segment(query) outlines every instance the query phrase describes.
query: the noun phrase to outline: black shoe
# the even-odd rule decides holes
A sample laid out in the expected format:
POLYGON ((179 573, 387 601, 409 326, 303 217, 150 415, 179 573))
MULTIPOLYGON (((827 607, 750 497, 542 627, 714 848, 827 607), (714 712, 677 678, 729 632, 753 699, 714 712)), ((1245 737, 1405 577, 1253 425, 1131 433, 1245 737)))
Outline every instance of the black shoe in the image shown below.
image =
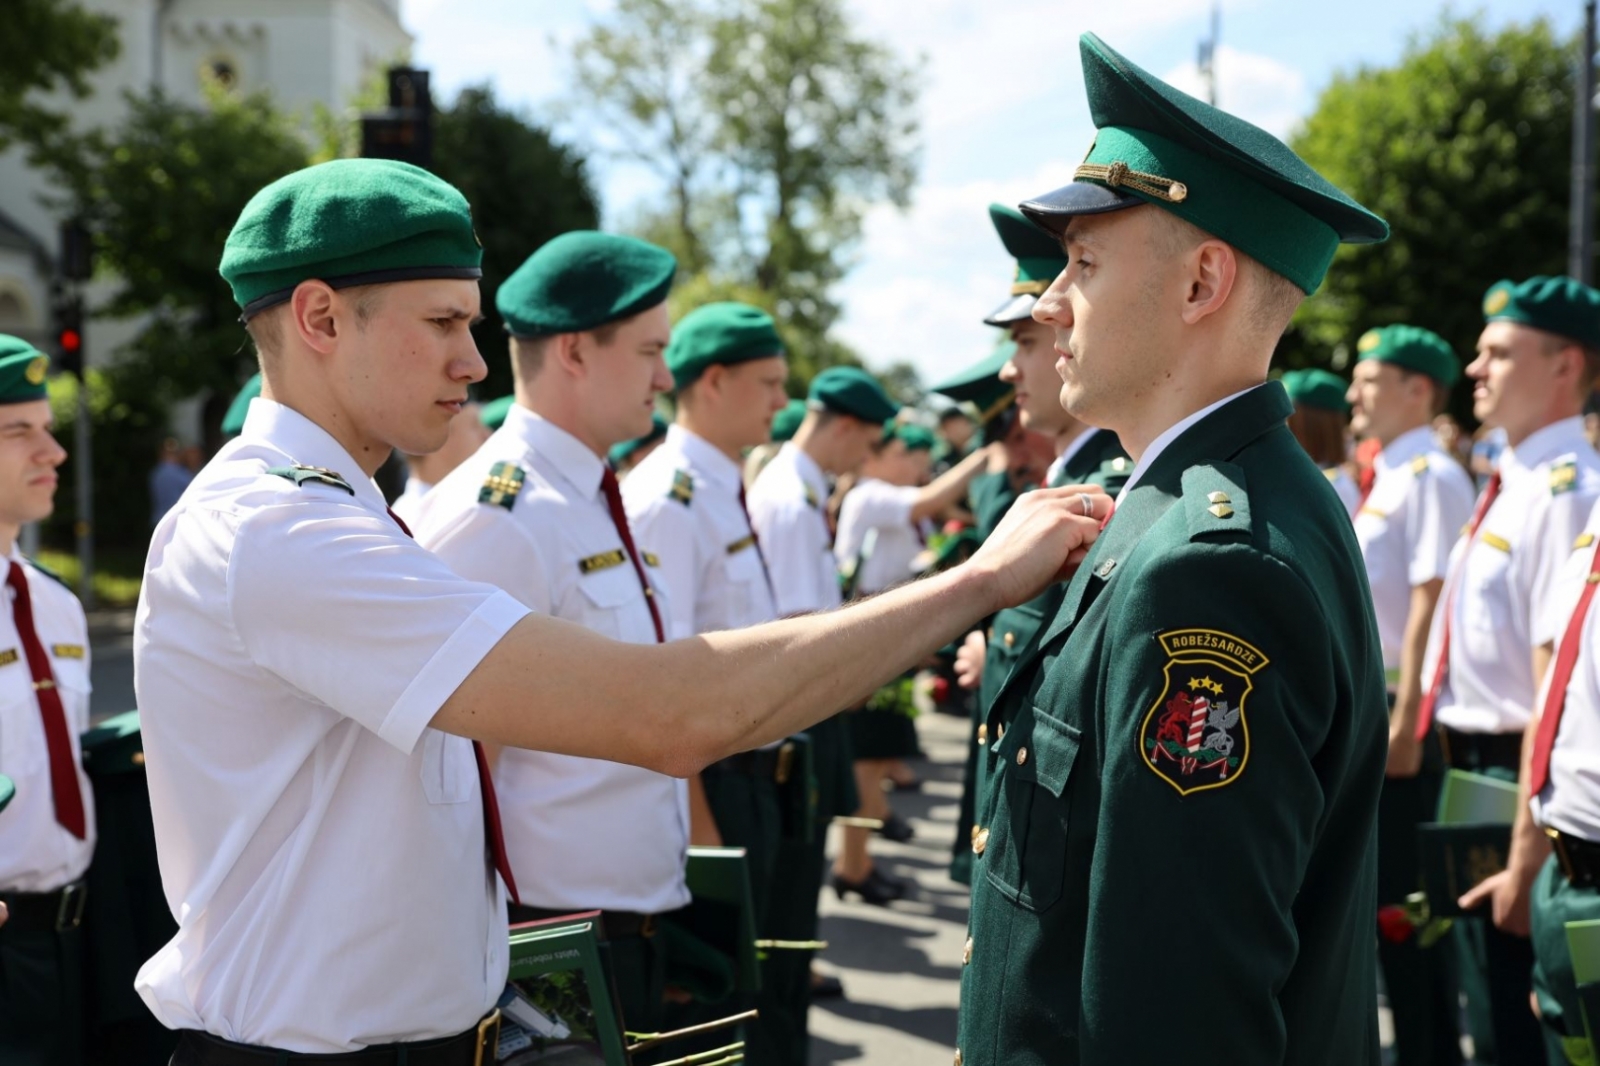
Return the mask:
POLYGON ((837 977, 812 973, 811 982, 811 997, 813 1001, 825 999, 844 999, 844 990, 841 981, 837 977))
POLYGON ((896 898, 903 898, 911 892, 912 884, 909 880, 898 878, 884 873, 879 867, 875 867, 868 877, 869 881, 876 882, 882 889, 894 893, 896 898))
POLYGON ((859 882, 852 882, 836 874, 832 875, 830 883, 838 898, 843 901, 849 892, 860 896, 863 902, 871 905, 884 906, 895 900, 902 898, 905 893, 905 886, 899 882, 884 878, 875 868, 866 878, 859 882))
POLYGON ((906 843, 912 840, 915 834, 913 829, 908 822, 897 814, 891 812, 888 817, 884 819, 881 827, 878 831, 883 837, 897 843, 906 843))

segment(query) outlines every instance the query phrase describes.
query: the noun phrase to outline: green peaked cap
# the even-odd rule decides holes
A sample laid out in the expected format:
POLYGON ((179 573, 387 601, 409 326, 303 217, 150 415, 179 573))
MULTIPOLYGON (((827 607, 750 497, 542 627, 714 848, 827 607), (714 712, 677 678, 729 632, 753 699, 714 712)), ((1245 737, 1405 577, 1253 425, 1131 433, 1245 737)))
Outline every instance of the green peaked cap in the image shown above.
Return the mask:
POLYGON ((775 414, 772 420, 770 433, 772 442, 786 442, 792 439, 806 415, 807 407, 805 401, 792 399, 775 414))
POLYGON ((1313 368, 1288 371, 1282 375, 1281 382, 1293 403, 1323 410, 1345 413, 1350 410, 1346 398, 1348 383, 1337 375, 1325 370, 1313 368))
POLYGON ((50 359, 28 342, 15 336, 0 333, 0 404, 23 403, 47 398, 46 382, 50 359))
POLYGON ((483 404, 480 410, 480 420, 483 425, 493 430, 498 429, 504 424, 510 409, 515 403, 515 395, 507 395, 483 404))
POLYGON ((895 417, 900 406, 891 399, 876 378, 862 368, 850 366, 835 366, 822 371, 813 379, 808 395, 811 404, 854 417, 869 423, 883 423, 895 417))
POLYGON ((230 437, 239 435, 242 431, 252 400, 260 396, 262 391, 262 375, 258 372, 246 382, 232 400, 222 420, 221 430, 224 435, 230 437))
POLYGON ((1399 324, 1370 330, 1363 334, 1357 343, 1358 361, 1374 360, 1389 363, 1428 376, 1445 388, 1452 387, 1461 376, 1461 365, 1449 343, 1436 333, 1420 327, 1399 324))
POLYGON ((653 413, 650 431, 640 437, 614 445, 609 449, 608 456, 610 462, 614 467, 625 461, 640 449, 663 439, 668 431, 668 424, 659 414, 653 413))
POLYGON ((566 232, 543 244, 500 286, 494 301, 509 333, 520 338, 587 331, 636 315, 665 301, 676 271, 676 260, 667 250, 633 237, 583 230, 566 232))
POLYGON ((737 302, 717 302, 702 306, 689 313, 674 327, 671 341, 664 357, 678 389, 693 384, 711 365, 731 365, 785 354, 772 316, 757 307, 737 302))
POLYGON ((1600 292, 1572 278, 1564 276, 1536 276, 1519 283, 1503 280, 1492 286, 1485 295, 1483 307, 1486 322, 1511 321, 1569 338, 1587 346, 1600 348, 1600 292))
POLYGON ((468 202, 456 188, 421 168, 389 159, 339 159, 298 170, 264 187, 248 202, 225 242, 220 269, 246 319, 289 298, 297 284, 316 278, 336 289, 378 283, 441 278, 474 279, 481 277, 482 248, 474 232, 468 202))
POLYGON ((1021 205, 1021 213, 1048 231, 1059 234, 1073 216, 1111 212, 1144 203, 1157 205, 1237 248, 1310 293, 1320 285, 1339 243, 1375 243, 1388 238, 1388 225, 1315 172, 1281 141, 1255 126, 1172 88, 1120 55, 1093 34, 1083 34, 1080 45, 1088 102, 1098 133, 1085 161, 1076 170, 1073 183, 1021 205))
POLYGON ((960 403, 971 403, 977 410, 979 424, 984 424, 1011 404, 1015 395, 1014 387, 1000 379, 999 373, 1016 351, 1015 343, 1005 339, 991 354, 960 372, 931 386, 930 391, 938 393, 960 403))
POLYGON ((1030 318, 1034 303, 1068 264, 1065 253, 1058 239, 1042 231, 1015 209, 999 204, 991 204, 988 209, 991 221, 1004 246, 1018 264, 1008 300, 983 320, 988 325, 1002 326, 1030 318))

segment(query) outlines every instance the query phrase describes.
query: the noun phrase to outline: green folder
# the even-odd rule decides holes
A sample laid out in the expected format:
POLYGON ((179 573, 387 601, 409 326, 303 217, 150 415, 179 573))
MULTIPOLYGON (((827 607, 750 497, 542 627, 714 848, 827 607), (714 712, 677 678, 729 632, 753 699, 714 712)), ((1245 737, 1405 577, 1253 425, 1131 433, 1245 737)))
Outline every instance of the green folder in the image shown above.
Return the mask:
POLYGON ((1437 821, 1418 827, 1423 884, 1428 898, 1430 916, 1435 918, 1464 916, 1456 900, 1487 877, 1504 869, 1509 852, 1512 823, 1516 815, 1518 794, 1516 784, 1480 774, 1451 769, 1446 774, 1439 801, 1437 821))
POLYGON ((6 776, 0 774, 0 810, 4 809, 10 801, 14 795, 15 791, 14 783, 6 776))
POLYGON ((1596 1047, 1595 1035, 1600 1029, 1600 920, 1582 920, 1565 923, 1575 982, 1584 1017, 1584 1024, 1590 1048, 1596 1047))
POLYGON ((498 1062, 516 1066, 547 1060, 562 1063, 602 1063, 606 1066, 628 1066, 624 1038, 610 983, 601 964, 596 911, 515 928, 510 939, 509 984, 500 1002, 502 1018, 498 1062))
POLYGON ((686 882, 693 898, 687 913, 674 918, 697 936, 734 960, 736 973, 735 989, 742 993, 754 993, 760 989, 760 968, 757 954, 752 892, 745 848, 691 846, 688 852, 686 882))

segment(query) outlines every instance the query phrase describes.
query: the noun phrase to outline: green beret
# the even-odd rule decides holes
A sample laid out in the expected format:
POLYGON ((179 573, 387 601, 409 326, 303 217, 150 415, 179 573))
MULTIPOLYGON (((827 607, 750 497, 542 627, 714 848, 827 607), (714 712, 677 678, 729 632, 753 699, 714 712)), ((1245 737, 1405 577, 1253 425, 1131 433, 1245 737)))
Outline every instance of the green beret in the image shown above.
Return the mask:
POLYGON ((1586 346, 1600 348, 1600 292, 1572 278, 1564 276, 1536 276, 1519 283, 1503 280, 1492 286, 1485 295, 1483 307, 1486 322, 1511 321, 1563 336, 1586 346))
POLYGON ((221 430, 224 436, 230 437, 239 435, 242 431, 252 400, 260 396, 262 391, 262 375, 258 372, 249 379, 235 396, 228 407, 221 424, 221 430))
POLYGON ((1378 360, 1426 375, 1445 388, 1453 386, 1460 377, 1461 365, 1449 343, 1436 333, 1423 328, 1403 324, 1368 330, 1357 342, 1358 361, 1378 360))
POLYGON ((883 423, 895 417, 901 407, 890 398, 876 378, 862 368, 850 366, 836 366, 824 370, 813 379, 808 395, 811 404, 870 423, 883 423))
POLYGON ((1073 216, 1111 212, 1146 202, 1160 207, 1225 241, 1310 293, 1320 285, 1339 243, 1375 243, 1388 238, 1388 225, 1320 176, 1280 141, 1259 128, 1170 87, 1111 49, 1093 34, 1084 34, 1079 41, 1090 112, 1099 133, 1070 185, 1021 205, 1021 213, 1048 231, 1059 235, 1073 216))
POLYGON ((47 397, 46 381, 50 359, 23 339, 0 333, 0 404, 10 404, 41 400, 47 397))
POLYGON ((985 424, 1012 403, 1015 395, 1014 387, 1000 379, 999 374, 1015 353, 1016 347, 1009 339, 998 345, 992 353, 972 366, 932 386, 930 390, 961 403, 971 403, 977 409, 979 425, 985 424))
POLYGON ((483 250, 473 229, 468 202, 456 188, 421 168, 397 161, 374 159, 338 159, 294 172, 264 187, 247 203, 226 242, 220 266, 245 319, 289 299, 298 283, 317 278, 335 289, 379 283, 438 278, 478 279, 483 250))
POLYGON ((730 365, 785 354, 772 317, 758 308, 743 303, 719 302, 702 306, 689 313, 675 327, 664 357, 678 389, 693 384, 712 364, 730 365))
POLYGON ((629 317, 665 302, 678 264, 670 252, 637 238, 582 229, 561 234, 541 246, 500 286, 494 301, 510 335, 521 337, 534 337, 591 330, 629 317))
POLYGON ((483 404, 480 410, 480 420, 483 425, 492 430, 498 429, 504 424, 510 409, 515 403, 515 395, 507 395, 483 404))
POLYGON ((616 444, 609 449, 608 458, 613 467, 618 466, 642 448, 662 440, 668 432, 668 423, 658 414, 653 413, 651 429, 644 436, 616 444))
POLYGON ((1002 326, 1031 318, 1032 309, 1038 298, 1067 266, 1067 258, 1058 239, 1040 230, 1015 209, 999 204, 991 204, 988 209, 991 221, 1004 246, 1018 264, 1008 300, 983 320, 987 325, 1002 326))
POLYGON ((792 439, 806 415, 807 407, 804 401, 792 399, 774 415, 771 426, 771 439, 775 442, 785 442, 792 439))
POLYGON ((908 452, 921 450, 930 451, 935 447, 936 439, 932 431, 916 423, 901 423, 893 428, 893 436, 899 438, 908 452))
POLYGON ((1348 383, 1337 375, 1325 370, 1315 368, 1289 371, 1282 375, 1282 384, 1292 401, 1297 405, 1342 413, 1349 412, 1349 405, 1346 398, 1348 383))

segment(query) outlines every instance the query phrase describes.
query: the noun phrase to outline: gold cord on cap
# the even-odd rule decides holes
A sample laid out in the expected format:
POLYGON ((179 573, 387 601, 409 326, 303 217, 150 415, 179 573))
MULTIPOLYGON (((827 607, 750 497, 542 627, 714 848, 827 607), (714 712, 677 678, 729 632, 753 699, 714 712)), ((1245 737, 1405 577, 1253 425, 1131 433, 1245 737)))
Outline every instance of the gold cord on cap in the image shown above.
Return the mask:
POLYGON ((1185 184, 1165 177, 1129 169, 1126 164, 1119 161, 1108 165, 1082 164, 1077 167, 1074 176, 1075 180, 1089 179, 1102 182, 1114 189, 1124 186, 1168 202, 1179 203, 1187 198, 1187 188, 1185 184))

